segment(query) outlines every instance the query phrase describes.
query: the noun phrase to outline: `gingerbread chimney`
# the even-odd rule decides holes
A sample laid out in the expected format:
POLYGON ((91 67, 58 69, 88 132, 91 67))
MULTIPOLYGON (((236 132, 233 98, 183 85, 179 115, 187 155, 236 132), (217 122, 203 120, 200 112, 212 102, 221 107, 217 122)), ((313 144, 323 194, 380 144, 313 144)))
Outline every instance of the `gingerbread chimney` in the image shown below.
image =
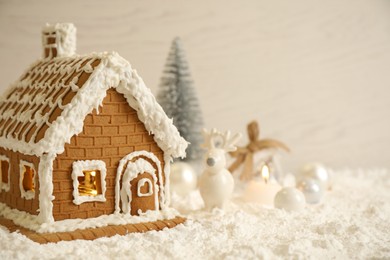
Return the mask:
POLYGON ((42 33, 43 53, 44 59, 49 59, 57 57, 71 56, 75 54, 76 46, 76 29, 74 25, 70 23, 59 23, 52 25, 48 24, 43 28, 42 33))

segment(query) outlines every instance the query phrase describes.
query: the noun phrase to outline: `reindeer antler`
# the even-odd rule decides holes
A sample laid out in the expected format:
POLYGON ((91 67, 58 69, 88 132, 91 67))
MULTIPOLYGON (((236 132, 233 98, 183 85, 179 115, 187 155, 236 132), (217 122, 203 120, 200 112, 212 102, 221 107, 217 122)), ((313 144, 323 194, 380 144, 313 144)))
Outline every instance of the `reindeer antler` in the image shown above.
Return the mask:
POLYGON ((216 136, 217 132, 218 131, 214 128, 209 131, 208 130, 204 128, 202 132, 202 134, 204 138, 204 143, 201 144, 201 147, 206 148, 211 148, 215 147, 215 145, 213 141, 213 137, 216 136))
POLYGON ((242 136, 242 134, 241 133, 237 133, 231 137, 229 136, 231 135, 230 131, 226 131, 224 135, 223 134, 224 142, 223 149, 227 151, 228 152, 232 152, 237 150, 237 148, 235 145, 239 140, 242 136))
POLYGON ((234 134, 231 138, 231 134, 229 130, 224 133, 220 132, 216 129, 214 128, 209 131, 205 129, 203 129, 204 142, 201 146, 205 148, 219 148, 224 150, 228 152, 232 152, 236 150, 237 148, 235 145, 241 137, 241 133, 234 134))

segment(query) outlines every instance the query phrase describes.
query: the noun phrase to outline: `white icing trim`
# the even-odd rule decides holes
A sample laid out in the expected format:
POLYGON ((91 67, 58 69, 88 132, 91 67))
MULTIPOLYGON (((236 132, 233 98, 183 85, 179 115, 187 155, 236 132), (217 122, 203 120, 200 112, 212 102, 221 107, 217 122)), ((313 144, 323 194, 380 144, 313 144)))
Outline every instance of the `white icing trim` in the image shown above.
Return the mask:
POLYGON ((38 216, 29 214, 29 213, 15 209, 12 209, 3 203, 0 203, 0 216, 13 221, 17 225, 33 230, 39 233, 66 232, 83 229, 90 228, 104 227, 110 225, 121 225, 142 223, 153 222, 158 220, 171 219, 181 215, 173 208, 168 208, 164 210, 156 211, 150 210, 138 216, 134 216, 126 214, 117 214, 103 215, 95 218, 83 219, 70 219, 41 224, 38 218, 38 216))
MULTIPOLYGON (((71 23, 58 23, 53 25, 48 24, 43 28, 42 32, 43 56, 45 56, 45 48, 50 48, 54 47, 57 51, 57 57, 66 56, 71 56, 75 54, 76 48, 76 27, 71 23), (56 39, 55 43, 49 44, 47 43, 47 39, 53 35, 45 35, 45 33, 54 34, 55 32, 56 39)), ((52 58, 52 53, 51 50, 48 59, 52 58)))
POLYGON ((150 179, 146 178, 141 178, 143 179, 139 180, 137 187, 137 196, 140 197, 147 197, 152 195, 153 193, 153 185, 150 179), (149 188, 147 193, 143 193, 142 194, 141 189, 147 182, 149 188))
POLYGON ((53 205, 52 201, 54 200, 53 191, 53 162, 57 155, 49 154, 43 154, 40 158, 38 169, 39 185, 39 212, 38 219, 40 223, 54 223, 53 210, 53 205))
MULTIPOLYGON (((134 162, 128 162, 125 172, 122 177, 122 186, 120 194, 121 198, 122 208, 122 212, 125 214, 130 214, 131 210, 132 194, 131 186, 130 182, 140 174, 145 172, 149 173, 152 177, 154 182, 153 186, 155 187, 155 210, 159 210, 158 196, 157 196, 159 189, 157 183, 157 178, 155 172, 155 170, 151 164, 144 159, 140 158, 134 162)), ((137 189, 139 193, 139 182, 137 189)), ((152 191, 154 189, 150 186, 152 191)), ((152 185, 151 181, 149 185, 152 185)))
MULTIPOLYGON (((154 139, 160 148, 166 153, 175 158, 178 157, 185 157, 185 151, 189 143, 181 137, 177 129, 173 124, 172 119, 168 118, 161 106, 157 102, 150 89, 145 84, 142 78, 138 75, 136 70, 132 70, 132 78, 130 81, 123 79, 117 87, 116 90, 124 95, 127 101, 132 108, 136 110, 139 118, 144 124, 147 130, 154 135, 154 139)), ((122 62, 128 62, 122 58, 122 62)), ((131 69, 130 64, 128 64, 130 71, 131 69)))
POLYGON ((165 196, 164 207, 169 207, 171 198, 170 197, 170 165, 172 161, 172 158, 168 155, 164 155, 164 165, 165 183, 165 196))
MULTIPOLYGON (((160 199, 159 203, 163 209, 166 206, 164 205, 165 199, 165 194, 166 192, 164 188, 164 181, 162 175, 161 161, 152 153, 147 151, 137 151, 129 154, 120 160, 119 165, 117 171, 116 181, 115 188, 115 213, 120 213, 121 209, 120 208, 120 182, 122 173, 126 164, 134 158, 140 156, 144 156, 152 160, 157 166, 158 178, 160 186, 159 187, 160 195, 160 199)), ((170 157, 169 154, 168 157, 170 157)))
MULTIPOLYGON (((1 146, 24 154, 40 156, 45 153, 60 154, 64 152, 65 143, 69 143, 72 137, 82 132, 84 120, 87 115, 91 113, 93 109, 97 109, 101 106, 108 89, 114 87, 120 93, 124 95, 129 105, 137 111, 137 116, 144 124, 146 129, 153 135, 156 142, 161 149, 172 157, 184 157, 188 144, 180 135, 177 129, 157 102, 150 89, 146 87, 141 77, 132 69, 130 64, 116 53, 99 53, 83 56, 74 56, 75 59, 101 59, 100 64, 94 69, 90 68, 91 75, 77 93, 70 103, 63 107, 62 113, 55 121, 51 123, 45 134, 44 138, 37 143, 34 142, 36 133, 32 136, 31 140, 27 143, 23 140, 16 139, 12 134, 0 137, 1 146)), ((48 116, 42 117, 38 113, 34 119, 33 123, 39 127, 48 121, 48 116)), ((59 69, 59 63, 69 61, 69 57, 63 58, 55 58, 57 62, 50 65, 51 70, 59 69)), ((32 85, 31 79, 15 82, 14 87, 20 87, 24 88, 32 85)), ((22 121, 29 119, 31 115, 32 111, 24 111, 16 117, 22 117, 22 121)), ((34 99, 37 104, 44 103, 52 104, 50 100, 42 100, 42 95, 39 95, 34 99)), ((65 73, 68 71, 74 71, 74 67, 66 66, 55 74, 65 73)), ((0 115, 0 117, 13 118, 10 114, 14 112, 12 109, 0 115)), ((16 93, 12 98, 17 98, 16 93)), ((0 102, 5 100, 5 95, 0 102)), ((47 88, 42 84, 41 88, 47 88)), ((75 84, 72 81, 70 85, 75 84)))
MULTIPOLYGON (((7 172, 8 178, 8 183, 4 183, 2 180, 2 175, 1 174, 0 176, 0 191, 3 190, 7 192, 10 190, 10 167, 11 169, 10 159, 4 155, 0 155, 0 161, 7 161, 9 166, 8 167, 8 174, 7 172)), ((2 174, 2 168, 1 168, 0 169, 0 173, 2 174)), ((1 166, 0 164, 0 168, 1 166)))
POLYGON ((19 180, 19 186, 21 194, 21 197, 27 199, 25 200, 30 200, 34 198, 35 196, 36 183, 35 182, 37 172, 36 171, 33 163, 28 162, 23 160, 20 160, 19 169, 19 173, 20 177, 19 180), (27 166, 31 168, 33 170, 34 174, 32 181, 34 186, 34 190, 33 191, 31 190, 25 191, 23 185, 24 174, 25 166, 27 166))
POLYGON ((106 201, 105 195, 106 189, 106 165, 104 161, 98 160, 85 160, 83 161, 75 161, 72 166, 73 168, 72 174, 73 184, 73 198, 74 196, 73 204, 79 205, 85 202, 97 201, 104 202, 106 201), (91 171, 93 170, 99 170, 101 177, 101 184, 102 194, 94 196, 84 196, 80 195, 78 190, 79 184, 78 177, 84 176, 83 171, 91 171))

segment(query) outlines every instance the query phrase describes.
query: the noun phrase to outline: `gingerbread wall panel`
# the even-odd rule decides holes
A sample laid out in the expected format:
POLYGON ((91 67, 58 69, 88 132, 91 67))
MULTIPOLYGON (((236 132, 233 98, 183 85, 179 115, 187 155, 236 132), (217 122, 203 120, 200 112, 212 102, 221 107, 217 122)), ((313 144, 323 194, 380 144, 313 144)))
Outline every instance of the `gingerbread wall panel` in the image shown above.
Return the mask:
POLYGON ((53 214, 55 219, 59 220, 71 218, 85 218, 96 217, 103 214, 110 214, 114 212, 115 206, 115 188, 117 169, 120 160, 131 152, 142 150, 153 152, 161 162, 162 169, 164 168, 163 151, 159 148, 151 135, 149 135, 142 122, 138 119, 136 111, 130 107, 122 94, 117 93, 114 89, 109 89, 98 112, 94 110, 84 121, 83 131, 77 136, 72 137, 70 144, 65 144, 65 152, 55 159, 53 172, 54 192, 55 200, 53 201, 54 207, 53 214), (105 162, 107 171, 106 178, 106 202, 86 202, 76 206, 73 202, 73 193, 72 166, 73 162, 78 160, 101 160, 105 162))
POLYGON ((4 203, 10 207, 16 209, 24 211, 34 215, 38 215, 39 201, 39 184, 37 172, 39 164, 39 157, 26 155, 16 152, 11 151, 7 149, 0 148, 0 155, 6 156, 10 161, 9 168, 10 166, 10 173, 9 184, 10 188, 9 191, 1 190, 0 193, 0 202, 4 203), (21 160, 32 163, 35 169, 34 179, 35 185, 35 195, 33 199, 26 200, 26 199, 21 197, 21 193, 19 184, 20 178, 20 162, 21 160))

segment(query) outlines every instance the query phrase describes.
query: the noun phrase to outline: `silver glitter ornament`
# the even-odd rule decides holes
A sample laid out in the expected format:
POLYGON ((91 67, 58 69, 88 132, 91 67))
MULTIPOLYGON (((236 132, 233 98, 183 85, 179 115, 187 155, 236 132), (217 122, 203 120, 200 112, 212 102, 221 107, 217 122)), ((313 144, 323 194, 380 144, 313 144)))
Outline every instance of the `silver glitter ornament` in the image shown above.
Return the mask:
POLYGON ((324 191, 327 190, 331 188, 331 182, 330 175, 326 167, 321 164, 317 163, 311 163, 303 166, 299 174, 297 179, 299 183, 302 180, 309 179, 313 179, 317 180, 322 187, 324 191))
POLYGON ((297 187, 304 195, 307 203, 311 204, 315 204, 320 202, 324 194, 324 190, 322 186, 319 182, 318 180, 310 178, 311 179, 304 179, 300 180, 297 184, 297 187))
POLYGON ((286 187, 282 189, 276 194, 276 195, 274 199, 274 204, 275 208, 284 209, 288 211, 295 211, 302 210, 305 206, 305 197, 303 193, 299 190, 293 187, 286 187))
POLYGON ((197 175, 192 167, 192 166, 187 163, 183 162, 176 162, 171 165, 170 178, 170 186, 171 192, 174 192, 181 196, 185 196, 187 195, 192 191, 196 189, 197 185, 197 175))

